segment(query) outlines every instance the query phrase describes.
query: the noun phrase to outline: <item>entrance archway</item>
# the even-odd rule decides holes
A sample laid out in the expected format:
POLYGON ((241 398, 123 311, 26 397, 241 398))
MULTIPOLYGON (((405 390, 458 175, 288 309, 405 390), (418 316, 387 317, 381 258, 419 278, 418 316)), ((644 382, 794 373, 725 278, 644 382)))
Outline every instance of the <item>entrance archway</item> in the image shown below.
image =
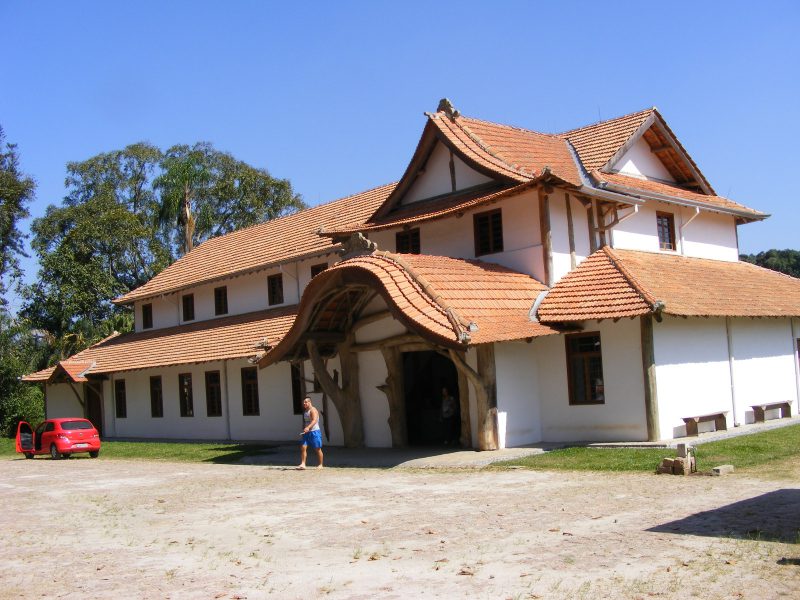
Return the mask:
POLYGON ((404 399, 409 445, 424 446, 443 445, 447 442, 456 444, 459 437, 461 419, 459 401, 458 373, 451 360, 434 351, 415 351, 402 353, 404 399), (455 413, 450 420, 442 420, 442 391, 444 387, 454 399, 455 413))

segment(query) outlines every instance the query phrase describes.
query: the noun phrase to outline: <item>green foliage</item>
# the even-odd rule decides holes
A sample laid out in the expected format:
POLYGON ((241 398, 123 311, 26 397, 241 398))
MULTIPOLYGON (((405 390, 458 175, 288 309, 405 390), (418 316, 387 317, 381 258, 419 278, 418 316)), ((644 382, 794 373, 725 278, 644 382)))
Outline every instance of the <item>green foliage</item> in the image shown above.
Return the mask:
POLYGON ((152 180, 161 158, 161 152, 152 146, 139 142, 119 151, 101 154, 86 161, 68 164, 66 182, 68 194, 61 207, 49 206, 45 216, 34 220, 32 227, 34 237, 32 246, 40 261, 39 280, 24 291, 26 301, 23 311, 34 327, 45 332, 54 349, 53 358, 64 358, 102 337, 103 322, 117 317, 123 310, 111 304, 111 299, 143 284, 170 263, 169 247, 154 225, 158 206, 152 188, 152 180))
POLYGON ((5 142, 5 137, 2 127, 0 127, 0 305, 5 305, 6 301, 5 297, 6 286, 9 281, 19 281, 20 275, 19 256, 25 256, 23 242, 26 236, 18 229, 19 222, 29 216, 27 205, 33 200, 35 189, 35 181, 20 172, 16 145, 5 142))
POLYGON ((161 163, 161 174, 155 181, 155 188, 160 194, 159 222, 167 231, 172 230, 173 241, 182 253, 188 252, 197 244, 206 239, 286 214, 306 207, 300 197, 294 193, 288 180, 274 179, 266 170, 253 167, 227 153, 216 150, 209 143, 201 142, 192 146, 176 145, 167 150, 161 163))
POLYGON ((32 422, 42 421, 44 414, 44 404, 42 390, 37 386, 30 386, 19 381, 20 376, 38 369, 42 364, 45 351, 45 347, 41 340, 31 333, 29 324, 13 318, 4 310, 0 309, 0 435, 15 435, 16 425, 21 419, 32 422))
POLYGON ((800 251, 789 249, 781 250, 771 249, 766 251, 755 254, 744 254, 739 256, 741 260, 766 268, 796 277, 800 278, 800 251))

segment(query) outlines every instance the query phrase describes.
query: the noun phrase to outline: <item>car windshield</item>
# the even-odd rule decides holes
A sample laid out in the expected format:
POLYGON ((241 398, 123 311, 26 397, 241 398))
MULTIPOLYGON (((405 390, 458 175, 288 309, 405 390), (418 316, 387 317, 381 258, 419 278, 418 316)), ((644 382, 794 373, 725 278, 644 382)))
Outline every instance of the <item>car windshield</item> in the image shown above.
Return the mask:
POLYGON ((75 420, 77 421, 68 421, 62 422, 61 426, 63 430, 71 431, 74 430, 87 430, 93 428, 92 424, 88 421, 80 420, 81 421, 75 420))

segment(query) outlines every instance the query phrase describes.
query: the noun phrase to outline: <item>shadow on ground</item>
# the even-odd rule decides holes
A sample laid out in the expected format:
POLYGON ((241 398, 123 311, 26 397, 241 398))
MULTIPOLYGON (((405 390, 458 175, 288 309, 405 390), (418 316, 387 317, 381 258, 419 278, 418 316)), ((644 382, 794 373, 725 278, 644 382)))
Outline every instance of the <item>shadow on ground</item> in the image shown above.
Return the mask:
POLYGON ((800 544, 800 489, 781 489, 715 509, 694 514, 686 518, 662 524, 647 530, 651 532, 670 533, 715 537, 727 537, 800 544))

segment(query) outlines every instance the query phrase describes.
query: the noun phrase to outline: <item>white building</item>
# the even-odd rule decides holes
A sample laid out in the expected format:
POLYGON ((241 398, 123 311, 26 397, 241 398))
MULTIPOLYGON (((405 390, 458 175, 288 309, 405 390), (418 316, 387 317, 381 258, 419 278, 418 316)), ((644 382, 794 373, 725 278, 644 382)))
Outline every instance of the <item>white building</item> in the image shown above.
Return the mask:
POLYGON ((114 300, 135 310, 135 332, 107 339, 49 369, 25 377, 45 384, 48 417, 85 415, 99 425, 106 437, 260 440, 297 440, 300 402, 307 393, 321 409, 328 443, 379 447, 440 443, 447 436, 439 418, 443 386, 458 399, 461 445, 485 449, 547 441, 615 441, 669 439, 709 428, 727 427, 796 410, 800 388, 800 280, 738 261, 737 226, 768 216, 717 195, 655 108, 560 134, 545 134, 463 117, 445 100, 429 115, 419 143, 401 181, 204 242, 140 288, 114 300))

